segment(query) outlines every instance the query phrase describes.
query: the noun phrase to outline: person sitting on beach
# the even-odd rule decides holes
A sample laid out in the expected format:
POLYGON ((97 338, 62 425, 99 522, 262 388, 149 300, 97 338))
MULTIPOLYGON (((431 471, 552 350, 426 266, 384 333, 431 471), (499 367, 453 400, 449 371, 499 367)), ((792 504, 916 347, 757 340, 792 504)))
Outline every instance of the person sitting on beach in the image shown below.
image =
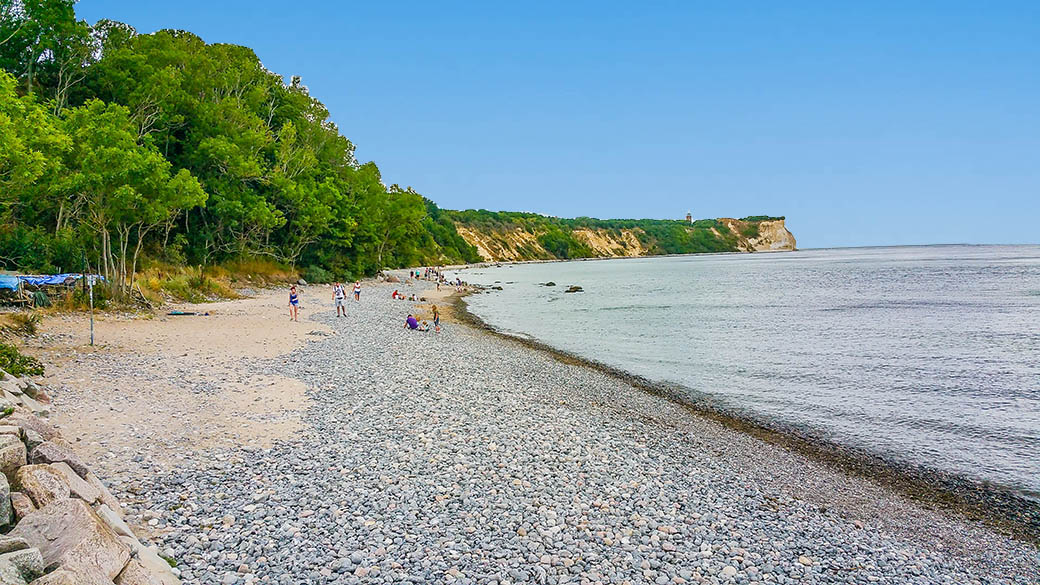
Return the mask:
POLYGON ((299 300, 296 285, 292 285, 289 294, 289 312, 291 321, 298 321, 299 300))
POLYGON ((392 294, 392 299, 396 300, 399 296, 399 294, 398 290, 394 290, 392 294))
POLYGON ((428 326, 421 326, 413 314, 409 314, 406 319, 404 327, 411 330, 428 331, 428 326))
POLYGON ((346 293, 344 288, 339 282, 335 282, 333 289, 333 298, 336 309, 336 317, 346 316, 346 310, 345 305, 346 293))

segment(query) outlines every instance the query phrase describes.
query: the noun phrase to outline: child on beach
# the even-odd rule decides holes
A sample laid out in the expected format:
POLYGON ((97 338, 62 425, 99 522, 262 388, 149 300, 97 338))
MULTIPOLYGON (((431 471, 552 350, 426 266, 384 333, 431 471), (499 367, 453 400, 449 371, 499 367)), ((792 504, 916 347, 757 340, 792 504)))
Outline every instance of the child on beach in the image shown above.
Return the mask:
POLYGON ((291 321, 298 321, 299 299, 296 286, 295 284, 290 287, 289 298, 289 312, 291 321))
POLYGON ((440 314, 437 306, 433 304, 432 308, 433 316, 433 320, 435 328, 435 332, 441 332, 440 323, 440 314))
POLYGON ((357 302, 361 301, 360 300, 361 288, 360 281, 356 281, 353 289, 354 299, 357 302))
POLYGON ((404 327, 409 330, 424 331, 428 331, 428 326, 420 326, 416 318, 411 314, 409 314, 406 319, 404 327))
POLYGON ((345 301, 346 295, 345 290, 341 283, 335 282, 333 289, 333 298, 336 309, 336 316, 340 317, 342 311, 342 316, 346 317, 345 301))

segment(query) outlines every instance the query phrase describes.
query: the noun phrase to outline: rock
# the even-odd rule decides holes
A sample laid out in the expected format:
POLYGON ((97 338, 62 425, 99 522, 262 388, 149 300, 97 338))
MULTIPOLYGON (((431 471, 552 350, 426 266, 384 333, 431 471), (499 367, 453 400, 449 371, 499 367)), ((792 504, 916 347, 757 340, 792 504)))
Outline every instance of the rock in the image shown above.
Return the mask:
POLYGON ((11 501, 11 492, 10 485, 5 475, 0 475, 0 526, 5 526, 12 523, 15 519, 11 501))
POLYGON ((84 501, 77 499, 66 499, 53 502, 22 520, 8 536, 22 537, 32 546, 40 550, 46 567, 60 566, 76 573, 91 573, 111 579, 118 575, 129 561, 130 551, 98 517, 84 501))
POLYGON ((60 445, 53 440, 48 440, 34 448, 29 454, 28 458, 29 463, 36 464, 55 463, 64 462, 83 478, 89 473, 89 469, 68 447, 60 445))
POLYGON ((15 484, 21 492, 28 496, 38 509, 56 501, 67 499, 71 496, 71 492, 62 474, 48 465, 27 465, 20 468, 15 475, 15 484))
POLYGON ((103 522, 112 529, 117 536, 124 536, 136 540, 138 539, 131 529, 120 516, 107 505, 103 504, 96 509, 96 512, 103 522))
POLYGON ((20 492, 12 492, 10 495, 10 500, 16 522, 20 522, 23 518, 36 511, 36 507, 28 496, 20 492))
POLYGON ((97 502, 100 499, 101 495, 99 490, 81 477, 65 462, 50 464, 50 467, 61 473, 70 490, 72 496, 80 498, 90 504, 97 502))
POLYGON ((9 434, 18 437, 21 435, 21 429, 16 425, 0 424, 0 434, 9 434))
POLYGON ((23 430, 23 441, 29 450, 35 449, 36 447, 45 442, 46 439, 36 431, 32 429, 27 428, 23 430))
POLYGON ((297 284, 302 286, 306 286, 308 284, 306 280, 302 278, 300 278, 297 280, 297 284))
POLYGON ((88 473, 86 479, 89 484, 99 491, 100 495, 99 502, 107 506, 121 518, 124 514, 121 506, 118 501, 94 473, 88 473))
POLYGON ((548 287, 552 287, 556 286, 556 283, 552 281, 551 281, 544 283, 544 286, 548 287))
POLYGON ((62 569, 58 569, 31 582, 30 585, 112 585, 112 581, 104 577, 93 574, 78 574, 68 570, 62 569))
POLYGON ((727 565, 721 570, 721 574, 725 577, 734 577, 737 573, 737 569, 731 565, 727 565))
POLYGON ((572 293, 583 292, 582 286, 572 285, 565 291, 563 292, 568 293, 572 293))
POLYGON ((22 583, 31 581, 43 575, 45 567, 41 551, 35 548, 25 548, 16 551, 0 554, 0 583, 17 582, 20 576, 22 583))
POLYGON ((8 479, 12 479, 18 469, 26 464, 26 449, 24 444, 14 435, 0 435, 0 470, 8 479))
POLYGON ((28 542, 21 538, 5 536, 0 536, 0 554, 16 551, 29 548, 28 542))
POLYGON ((20 398, 22 405, 29 409, 35 416, 49 417, 51 412, 49 406, 42 403, 29 396, 28 394, 23 394, 20 398))
POLYGON ((127 565, 121 573, 114 580, 115 585, 159 585, 176 584, 180 582, 173 574, 168 571, 169 567, 167 564, 167 571, 169 580, 163 580, 163 576, 158 575, 149 570, 138 558, 133 558, 127 565))
POLYGON ((813 563, 812 559, 806 556, 801 556, 798 558, 798 562, 802 565, 807 566, 811 566, 814 564, 813 563))
POLYGON ((33 415, 29 411, 22 409, 18 409, 12 414, 3 420, 4 424, 9 425, 16 425, 24 429, 32 429, 41 435, 46 441, 59 436, 58 431, 52 426, 33 415))

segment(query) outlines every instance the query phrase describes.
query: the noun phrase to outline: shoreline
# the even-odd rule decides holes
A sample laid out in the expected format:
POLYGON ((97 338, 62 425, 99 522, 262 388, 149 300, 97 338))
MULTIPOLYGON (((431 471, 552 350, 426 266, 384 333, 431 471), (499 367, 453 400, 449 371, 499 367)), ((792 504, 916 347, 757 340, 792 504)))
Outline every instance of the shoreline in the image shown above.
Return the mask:
POLYGON ((608 375, 649 394, 666 399, 686 409, 694 416, 705 417, 734 430, 833 466, 849 474, 876 482, 923 505, 935 505, 970 520, 980 521, 1021 541, 1040 547, 1040 500, 1029 498, 1026 492, 997 484, 945 473, 940 470, 910 465, 814 436, 804 430, 776 422, 766 421, 690 399, 689 389, 675 384, 656 382, 615 367, 556 348, 532 337, 515 335, 497 329, 469 310, 464 298, 473 292, 453 293, 451 300, 457 318, 469 326, 497 337, 549 355, 562 363, 580 365, 608 375))

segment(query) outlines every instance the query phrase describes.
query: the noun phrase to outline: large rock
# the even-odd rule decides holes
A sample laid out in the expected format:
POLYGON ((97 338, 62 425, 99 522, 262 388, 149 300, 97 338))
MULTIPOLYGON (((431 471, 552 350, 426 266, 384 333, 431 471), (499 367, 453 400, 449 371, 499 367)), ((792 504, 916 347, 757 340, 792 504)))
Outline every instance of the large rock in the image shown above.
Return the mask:
POLYGON ((40 549, 46 568, 60 567, 75 573, 91 574, 111 579, 119 575, 130 559, 130 551, 97 516, 86 503, 78 499, 67 499, 51 503, 22 520, 9 535, 24 538, 32 546, 40 549))
POLYGON ((10 495, 10 500, 15 518, 16 522, 20 522, 23 518, 36 511, 36 507, 28 496, 20 492, 12 492, 10 495))
POLYGON ((21 550, 29 548, 28 542, 21 538, 5 536, 0 536, 0 554, 21 550))
POLYGON ((13 435, 17 437, 21 435, 21 429, 16 425, 12 425, 4 424, 0 423, 0 434, 6 434, 13 435))
POLYGON ((111 580, 102 576, 93 574, 78 574, 68 570, 58 569, 39 578, 31 582, 29 585, 113 585, 111 580))
POLYGON ((40 551, 34 548, 29 548, 16 551, 0 554, 0 583, 13 585, 26 583, 44 575, 44 562, 40 551))
POLYGON ((42 508, 53 502, 70 498, 71 491, 62 474, 48 465, 27 465, 20 468, 15 476, 15 484, 22 493, 26 494, 37 508, 42 508))
POLYGON ((146 547, 133 538, 123 536, 119 538, 135 552, 135 556, 120 575, 115 578, 115 585, 179 585, 180 581, 172 571, 170 565, 158 555, 156 547, 146 547))
POLYGON ((71 449, 63 445, 57 443, 55 439, 50 439, 35 447, 29 454, 28 459, 29 463, 36 464, 46 464, 63 462, 73 469, 80 477, 85 478, 89 472, 89 468, 73 453, 71 449))
POLYGON ((16 435, 2 434, 0 437, 0 470, 8 479, 12 479, 18 468, 26 464, 26 447, 16 435))
POLYGON ((92 473, 88 473, 86 477, 87 481, 100 492, 99 502, 111 508, 115 513, 121 517, 124 515, 120 504, 118 501, 96 475, 92 473))
POLYGON ((103 504, 94 509, 101 520, 118 536, 123 536, 138 540, 132 530, 120 516, 107 505, 103 504))
POLYGON ((31 411, 35 416, 49 417, 51 413, 49 406, 38 401, 26 394, 22 394, 19 398, 22 405, 31 411))
POLYGON ((93 504, 99 500, 101 496, 100 491, 86 480, 81 477, 65 462, 49 464, 51 467, 60 473, 69 487, 72 496, 80 498, 90 504, 93 504))
POLYGON ((56 428, 35 416, 25 409, 17 409, 15 412, 2 420, 5 425, 15 425, 25 429, 32 429, 41 435, 47 441, 60 435, 56 428))
POLYGON ((14 513, 11 501, 11 492, 10 485, 5 475, 0 475, 0 526, 5 526, 14 522, 14 513))

